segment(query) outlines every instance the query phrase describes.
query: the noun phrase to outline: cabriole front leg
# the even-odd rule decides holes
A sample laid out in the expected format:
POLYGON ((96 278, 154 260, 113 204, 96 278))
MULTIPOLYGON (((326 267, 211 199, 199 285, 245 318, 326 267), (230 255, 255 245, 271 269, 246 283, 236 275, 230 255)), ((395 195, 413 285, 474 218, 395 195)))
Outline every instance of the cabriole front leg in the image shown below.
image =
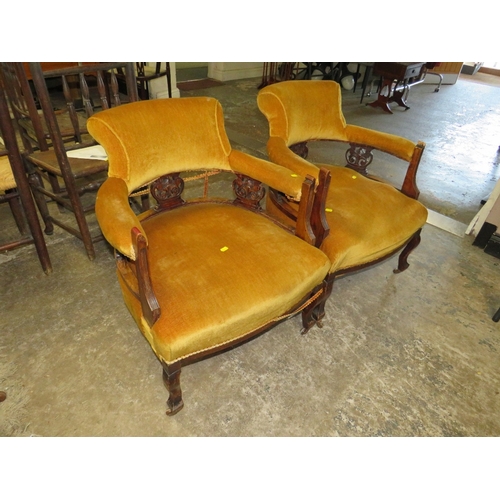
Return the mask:
POLYGON ((419 244, 421 240, 421 235, 420 237, 421 229, 419 229, 413 236, 409 241, 400 254, 398 264, 398 268, 393 271, 395 273, 401 273, 409 267, 408 258, 410 254, 419 244))
POLYGON ((182 398, 182 393, 180 384, 181 362, 176 362, 172 364, 162 363, 163 369, 163 381, 169 393, 169 397, 167 401, 167 407, 166 414, 170 416, 174 415, 182 409, 184 405, 182 398))

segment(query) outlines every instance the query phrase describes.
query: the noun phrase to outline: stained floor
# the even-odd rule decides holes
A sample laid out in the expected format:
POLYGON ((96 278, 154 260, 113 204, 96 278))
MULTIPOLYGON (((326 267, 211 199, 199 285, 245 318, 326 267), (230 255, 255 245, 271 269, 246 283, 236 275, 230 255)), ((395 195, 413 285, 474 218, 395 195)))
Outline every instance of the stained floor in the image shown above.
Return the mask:
MULTIPOLYGON (((0 436, 500 436, 499 371, 500 327, 490 319, 500 305, 499 260, 472 246, 470 236, 457 236, 428 223, 424 228, 422 242, 410 258, 410 268, 399 276, 392 273, 397 258, 338 280, 327 306, 326 324, 301 337, 298 317, 239 347, 182 369, 185 408, 171 419, 164 415, 166 395, 162 382, 160 365, 125 308, 116 279, 112 251, 105 241, 98 244, 96 261, 89 262, 79 241, 58 230, 47 241, 55 272, 49 276, 43 275, 33 248, 27 247, 0 256, 0 332, 0 386, 9 396, 0 406, 0 436)), ((359 103, 360 93, 343 92, 346 121, 427 142, 418 178, 422 201, 433 210, 465 225, 471 220, 497 181, 498 121, 500 117, 500 87, 474 83, 466 78, 434 94, 432 86, 422 85, 411 89, 408 111, 396 110, 392 116, 359 103)), ((223 104, 227 131, 234 147, 264 157, 268 126, 255 105, 259 79, 247 79, 184 95, 213 95, 223 104)), ((382 174, 395 183, 399 174, 396 162, 379 157, 382 174)), ((343 149, 320 147, 311 152, 312 158, 334 157, 342 161, 343 149)), ((221 189, 216 179, 211 180, 214 189, 221 189)))

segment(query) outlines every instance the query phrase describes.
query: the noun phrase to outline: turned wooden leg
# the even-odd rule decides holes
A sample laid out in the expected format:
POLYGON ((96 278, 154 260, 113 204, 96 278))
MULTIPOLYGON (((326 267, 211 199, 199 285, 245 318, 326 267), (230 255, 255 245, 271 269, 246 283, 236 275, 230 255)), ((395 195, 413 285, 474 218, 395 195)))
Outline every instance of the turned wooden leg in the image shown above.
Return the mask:
POLYGON ((166 414, 170 416, 174 415, 182 409, 184 405, 180 383, 181 363, 176 361, 175 363, 171 364, 162 363, 163 369, 163 377, 164 383, 169 393, 169 397, 167 401, 167 409, 166 414))
POLYGON ((399 257, 398 268, 393 271, 394 273, 398 273, 402 272, 407 269, 409 265, 407 261, 408 257, 413 250, 418 246, 421 240, 421 235, 420 237, 421 230, 420 228, 409 241, 401 253, 399 257))

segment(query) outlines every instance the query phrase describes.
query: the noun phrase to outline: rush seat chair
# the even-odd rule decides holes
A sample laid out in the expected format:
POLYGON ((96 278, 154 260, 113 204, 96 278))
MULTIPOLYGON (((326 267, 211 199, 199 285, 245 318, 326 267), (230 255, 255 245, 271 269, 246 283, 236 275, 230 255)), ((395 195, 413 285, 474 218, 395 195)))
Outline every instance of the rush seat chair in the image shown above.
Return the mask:
POLYGON ((95 243, 103 239, 93 219, 95 193, 105 177, 108 165, 106 158, 99 149, 94 153, 96 143, 89 135, 86 129, 86 120, 96 111, 127 104, 138 100, 133 63, 101 63, 66 67, 44 71, 40 62, 29 62, 28 67, 34 90, 32 93, 25 66, 21 63, 0 63, 0 70, 8 81, 10 100, 19 127, 25 131, 21 136, 31 185, 35 199, 45 225, 45 234, 54 234, 54 224, 81 240, 90 261, 95 259, 95 243), (126 96, 119 92, 118 69, 126 76, 127 87, 126 96), (61 90, 49 90, 49 81, 60 86, 61 90), (48 202, 57 209, 49 210, 48 202), (39 102, 40 110, 36 108, 35 100, 39 102))
POLYGON ((327 285, 325 279, 331 265, 325 254, 315 247, 309 221, 315 198, 313 179, 299 176, 284 168, 232 149, 225 131, 221 104, 213 98, 196 97, 142 101, 94 114, 88 121, 88 130, 107 152, 109 160, 108 177, 99 190, 96 203, 96 215, 104 235, 115 250, 118 278, 126 305, 163 367, 163 379, 168 390, 167 415, 173 415, 183 407, 180 379, 181 367, 200 358, 231 347, 267 330, 280 321, 301 312, 304 332, 322 318, 327 285), (183 174, 191 170, 218 170, 234 174, 234 199, 210 198, 183 199, 183 174), (291 232, 273 221, 260 207, 259 202, 265 196, 264 183, 296 200, 298 211, 296 230, 291 232), (152 196, 159 205, 137 216, 129 206, 128 197, 136 188, 150 183, 152 196))
MULTIPOLYGON (((425 146, 423 142, 416 143, 401 137, 353 125, 347 124, 341 109, 341 90, 338 83, 330 81, 288 81, 269 85, 258 93, 258 106, 269 122, 268 156, 271 161, 286 167, 302 176, 310 175, 318 179, 320 168, 327 168, 331 175, 329 187, 323 184, 327 192, 323 218, 319 218, 316 232, 321 231, 321 226, 330 228, 329 234, 317 242, 331 261, 330 286, 335 277, 374 264, 402 250, 396 272, 401 272, 408 267, 407 256, 420 243, 420 232, 427 219, 427 209, 418 201, 419 191, 416 184, 416 175, 421 156, 425 146), (367 168, 373 160, 372 150, 379 150, 398 158, 406 172, 401 188, 397 189, 375 177, 371 178, 367 168), (330 164, 315 164, 307 160, 308 150, 307 141, 338 141, 347 145, 346 166, 330 164)), ((295 222, 296 205, 277 190, 270 189, 266 202, 266 209, 269 214, 292 226, 295 222)))

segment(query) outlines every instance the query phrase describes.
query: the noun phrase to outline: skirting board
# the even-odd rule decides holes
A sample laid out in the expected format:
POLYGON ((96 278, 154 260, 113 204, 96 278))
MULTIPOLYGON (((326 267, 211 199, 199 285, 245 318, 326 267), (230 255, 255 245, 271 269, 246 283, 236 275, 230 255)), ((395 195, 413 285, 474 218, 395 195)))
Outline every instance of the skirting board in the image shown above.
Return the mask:
POLYGON ((428 214, 427 223, 434 226, 444 230, 450 233, 460 237, 464 237, 467 229, 467 225, 458 221, 452 219, 443 215, 428 209, 428 214))

